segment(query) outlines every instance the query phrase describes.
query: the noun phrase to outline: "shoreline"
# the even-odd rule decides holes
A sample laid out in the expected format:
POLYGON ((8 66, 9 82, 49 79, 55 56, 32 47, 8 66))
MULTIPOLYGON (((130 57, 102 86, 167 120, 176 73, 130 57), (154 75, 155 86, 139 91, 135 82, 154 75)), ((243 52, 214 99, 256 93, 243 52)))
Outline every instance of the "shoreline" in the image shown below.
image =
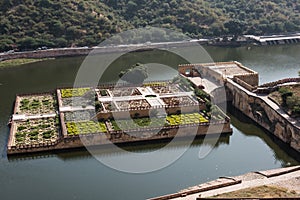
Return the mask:
POLYGON ((15 58, 17 59, 12 59, 0 61, 0 69, 2 68, 6 68, 19 66, 28 64, 40 62, 48 60, 52 60, 56 58, 36 58, 38 59, 32 58, 15 58))
POLYGON ((186 41, 165 42, 155 43, 145 43, 135 44, 115 45, 103 46, 85 47, 63 48, 55 48, 44 50, 21 51, 19 52, 4 52, 0 53, 0 63, 7 60, 22 59, 41 59, 61 57, 85 56, 91 53, 95 54, 110 53, 126 52, 139 51, 147 51, 152 50, 158 48, 171 48, 193 46, 197 45, 201 45, 211 47, 237 48, 240 47, 267 46, 290 45, 295 45, 300 44, 300 33, 299 35, 299 39, 290 39, 294 42, 289 42, 289 40, 282 36, 282 39, 279 38, 271 39, 276 36, 270 36, 271 38, 265 38, 268 36, 238 36, 236 40, 232 41, 230 40, 234 37, 229 36, 217 37, 210 39, 198 39, 186 41))

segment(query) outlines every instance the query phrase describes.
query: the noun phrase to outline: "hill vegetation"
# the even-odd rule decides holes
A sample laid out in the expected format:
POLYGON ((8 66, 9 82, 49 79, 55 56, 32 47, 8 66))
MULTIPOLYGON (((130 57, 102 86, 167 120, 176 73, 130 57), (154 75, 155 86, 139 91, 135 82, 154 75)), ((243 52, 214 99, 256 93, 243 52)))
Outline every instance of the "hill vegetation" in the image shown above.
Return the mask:
POLYGON ((0 51, 4 51, 17 48, 22 50, 31 49, 35 49, 42 46, 55 47, 78 46, 86 46, 95 45, 114 34, 126 30, 140 27, 153 26, 167 28, 179 31, 187 34, 191 37, 214 36, 233 34, 262 34, 300 31, 300 0, 188 0, 154 0, 150 1, 146 0, 2 0, 0 3, 0 51))
POLYGON ((300 117, 300 85, 298 84, 294 85, 286 86, 281 86, 278 90, 270 94, 270 98, 279 105, 291 116, 296 118, 300 117))

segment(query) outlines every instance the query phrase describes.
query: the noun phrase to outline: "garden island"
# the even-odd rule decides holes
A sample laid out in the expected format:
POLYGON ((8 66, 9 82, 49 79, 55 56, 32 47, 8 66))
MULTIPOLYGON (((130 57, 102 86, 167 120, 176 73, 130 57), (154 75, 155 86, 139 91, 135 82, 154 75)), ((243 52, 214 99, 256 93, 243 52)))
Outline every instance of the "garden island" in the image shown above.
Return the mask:
MULTIPOLYGON (((100 85, 96 87, 66 88, 60 88, 52 92, 40 94, 17 95, 13 114, 10 121, 11 127, 7 150, 7 154, 13 154, 44 151, 112 144, 127 144, 135 142, 149 142, 177 137, 193 137, 200 135, 227 133, 233 133, 230 124, 230 118, 217 106, 227 102, 295 150, 300 152, 299 120, 298 91, 300 78, 290 78, 259 85, 259 74, 237 62, 228 62, 179 65, 178 74, 173 80, 141 83, 144 77, 135 83, 131 82, 123 83, 100 85)), ((138 65, 140 74, 144 75, 143 69, 138 65)), ((133 69, 132 74, 136 76, 137 71, 133 69)), ((126 79, 131 79, 128 75, 126 79)))
POLYGON ((102 85, 95 87, 69 88, 61 88, 49 93, 37 94, 25 94, 16 96, 14 111, 10 123, 11 127, 8 145, 8 154, 13 154, 56 150, 82 147, 87 145, 92 146, 113 143, 126 143, 144 141, 151 141, 163 139, 171 139, 176 135, 179 128, 182 129, 180 137, 211 134, 221 133, 231 133, 230 120, 217 106, 211 104, 210 96, 201 89, 192 83, 184 75, 179 75, 170 81, 154 82, 148 82, 138 86, 130 84, 102 85), (197 130, 195 134, 191 135, 193 130, 197 130))

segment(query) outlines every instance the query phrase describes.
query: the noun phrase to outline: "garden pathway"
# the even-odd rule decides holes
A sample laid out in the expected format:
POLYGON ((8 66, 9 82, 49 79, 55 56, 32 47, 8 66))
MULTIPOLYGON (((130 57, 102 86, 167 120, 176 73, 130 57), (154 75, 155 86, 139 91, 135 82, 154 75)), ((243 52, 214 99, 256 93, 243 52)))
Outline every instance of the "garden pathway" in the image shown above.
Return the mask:
POLYGON ((30 119, 34 119, 49 118, 54 117, 57 115, 54 113, 52 114, 46 114, 30 115, 26 115, 14 114, 12 118, 13 121, 24 121, 30 119))

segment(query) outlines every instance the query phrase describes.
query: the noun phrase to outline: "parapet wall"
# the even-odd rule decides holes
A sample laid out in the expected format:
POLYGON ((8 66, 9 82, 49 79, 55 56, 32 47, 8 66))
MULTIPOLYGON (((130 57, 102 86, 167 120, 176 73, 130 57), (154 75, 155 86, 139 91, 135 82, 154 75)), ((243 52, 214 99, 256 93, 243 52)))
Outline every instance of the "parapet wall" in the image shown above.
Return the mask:
POLYGON ((230 66, 235 65, 237 66, 244 71, 242 74, 234 74, 230 75, 238 82, 244 85, 244 87, 251 88, 251 91, 257 87, 259 83, 259 77, 258 73, 244 66, 240 63, 236 61, 232 61, 234 62, 221 62, 213 63, 195 64, 191 64, 179 65, 179 73, 184 74, 185 74, 187 69, 191 72, 196 68, 200 73, 203 78, 213 79, 214 81, 219 83, 223 85, 226 74, 226 73, 222 74, 221 73, 213 69, 209 67, 211 66, 226 66, 226 65, 230 66))
POLYGON ((258 86, 259 82, 259 77, 258 73, 250 73, 252 74, 239 75, 235 75, 234 78, 237 78, 241 80, 252 87, 255 88, 258 86))
POLYGON ((258 87, 264 88, 262 87, 274 87, 278 85, 287 83, 296 82, 300 82, 300 78, 285 78, 287 79, 282 79, 277 81, 263 84, 258 87))
POLYGON ((238 66, 246 71, 251 74, 259 74, 257 72, 247 67, 246 67, 239 62, 235 61, 233 62, 238 65, 238 66))
POLYGON ((247 83, 249 82, 247 82, 242 79, 241 80, 239 76, 235 76, 234 78, 233 76, 233 81, 237 83, 248 90, 251 91, 256 90, 254 89, 258 88, 251 85, 247 83))

